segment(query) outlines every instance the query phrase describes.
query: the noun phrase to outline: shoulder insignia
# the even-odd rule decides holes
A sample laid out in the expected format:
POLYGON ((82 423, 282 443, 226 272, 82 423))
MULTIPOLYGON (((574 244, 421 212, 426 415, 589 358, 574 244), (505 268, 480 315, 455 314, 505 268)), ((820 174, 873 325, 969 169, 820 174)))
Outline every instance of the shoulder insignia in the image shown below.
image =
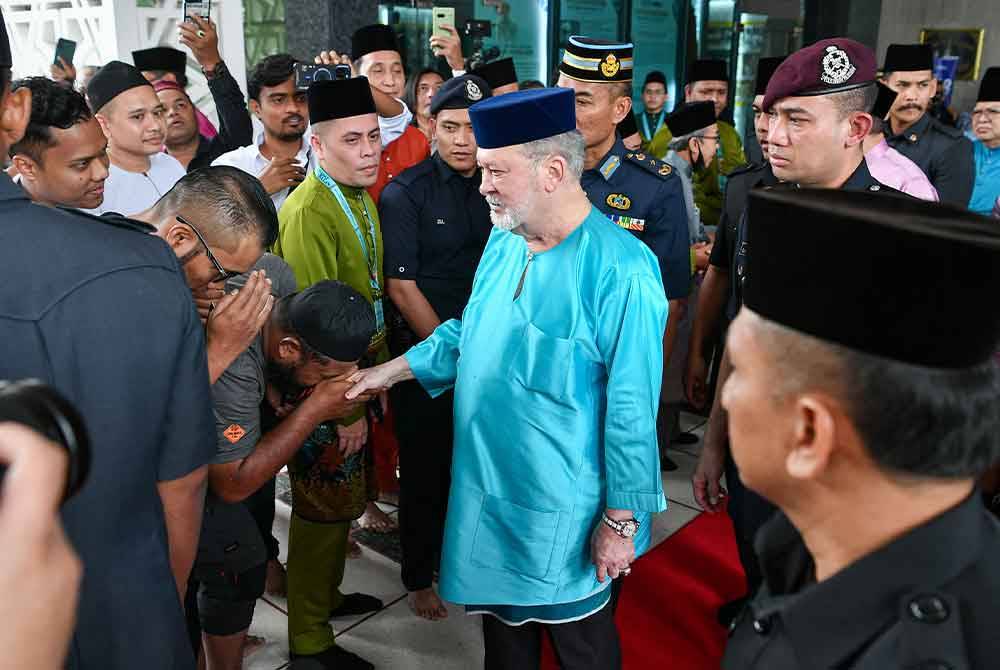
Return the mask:
POLYGON ((626 154, 625 159, 631 163, 641 167, 646 171, 662 179, 669 179, 673 174, 673 170, 669 164, 641 153, 634 154, 626 154))
POLYGON ((599 170, 603 177, 607 180, 611 177, 621 164, 621 159, 616 155, 612 155, 602 164, 599 170))
POLYGON ((631 208, 631 199, 624 194, 612 193, 607 196, 606 201, 607 205, 613 208, 623 210, 627 210, 631 208))

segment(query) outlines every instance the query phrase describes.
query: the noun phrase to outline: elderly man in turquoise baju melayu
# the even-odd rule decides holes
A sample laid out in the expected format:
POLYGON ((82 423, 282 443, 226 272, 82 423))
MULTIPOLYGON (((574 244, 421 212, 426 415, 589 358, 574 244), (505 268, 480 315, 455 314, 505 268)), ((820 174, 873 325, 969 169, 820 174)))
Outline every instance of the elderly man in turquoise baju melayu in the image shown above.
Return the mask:
POLYGON ((655 420, 659 397, 667 307, 657 260, 644 244, 593 209, 579 183, 586 148, 576 126, 573 90, 541 89, 506 95, 479 102, 470 109, 483 176, 480 191, 487 197, 494 227, 475 277, 471 298, 460 320, 446 321, 426 340, 391 362, 357 373, 349 397, 368 389, 384 389, 401 380, 416 378, 433 396, 455 386, 455 439, 452 478, 440 572, 441 596, 483 616, 487 669, 536 668, 542 627, 549 628, 563 668, 619 668, 619 643, 613 619, 612 583, 649 544, 650 514, 665 509, 658 459, 655 420))

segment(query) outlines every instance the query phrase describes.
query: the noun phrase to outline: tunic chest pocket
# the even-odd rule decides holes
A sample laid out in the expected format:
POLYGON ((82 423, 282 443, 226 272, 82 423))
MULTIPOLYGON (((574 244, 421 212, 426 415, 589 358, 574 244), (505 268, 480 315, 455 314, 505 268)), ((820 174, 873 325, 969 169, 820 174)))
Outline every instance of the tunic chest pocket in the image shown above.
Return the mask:
POLYGON ((558 401, 564 401, 568 398, 572 384, 569 378, 572 371, 572 340, 552 336, 545 333, 529 322, 525 326, 521 342, 512 359, 511 374, 513 378, 527 389, 544 394, 558 401))

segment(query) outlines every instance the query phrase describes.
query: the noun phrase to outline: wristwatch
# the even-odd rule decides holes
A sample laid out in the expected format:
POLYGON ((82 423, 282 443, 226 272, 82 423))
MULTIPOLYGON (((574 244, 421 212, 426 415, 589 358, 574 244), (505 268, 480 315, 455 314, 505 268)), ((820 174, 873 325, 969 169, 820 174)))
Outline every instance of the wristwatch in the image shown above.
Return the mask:
POLYGON ((640 522, 634 518, 627 519, 619 521, 612 519, 605 514, 602 514, 602 521, 618 534, 621 537, 625 539, 631 539, 637 532, 640 526, 640 522))

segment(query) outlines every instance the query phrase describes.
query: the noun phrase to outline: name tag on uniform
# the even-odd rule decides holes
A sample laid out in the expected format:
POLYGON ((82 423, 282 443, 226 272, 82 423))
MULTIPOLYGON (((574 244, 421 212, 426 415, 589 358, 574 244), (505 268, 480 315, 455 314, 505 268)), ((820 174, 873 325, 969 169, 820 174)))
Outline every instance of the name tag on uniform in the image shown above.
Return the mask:
POLYGON ((608 217, 617 225, 627 230, 635 232, 640 232, 644 231, 645 225, 645 220, 643 219, 619 215, 613 215, 608 217))

